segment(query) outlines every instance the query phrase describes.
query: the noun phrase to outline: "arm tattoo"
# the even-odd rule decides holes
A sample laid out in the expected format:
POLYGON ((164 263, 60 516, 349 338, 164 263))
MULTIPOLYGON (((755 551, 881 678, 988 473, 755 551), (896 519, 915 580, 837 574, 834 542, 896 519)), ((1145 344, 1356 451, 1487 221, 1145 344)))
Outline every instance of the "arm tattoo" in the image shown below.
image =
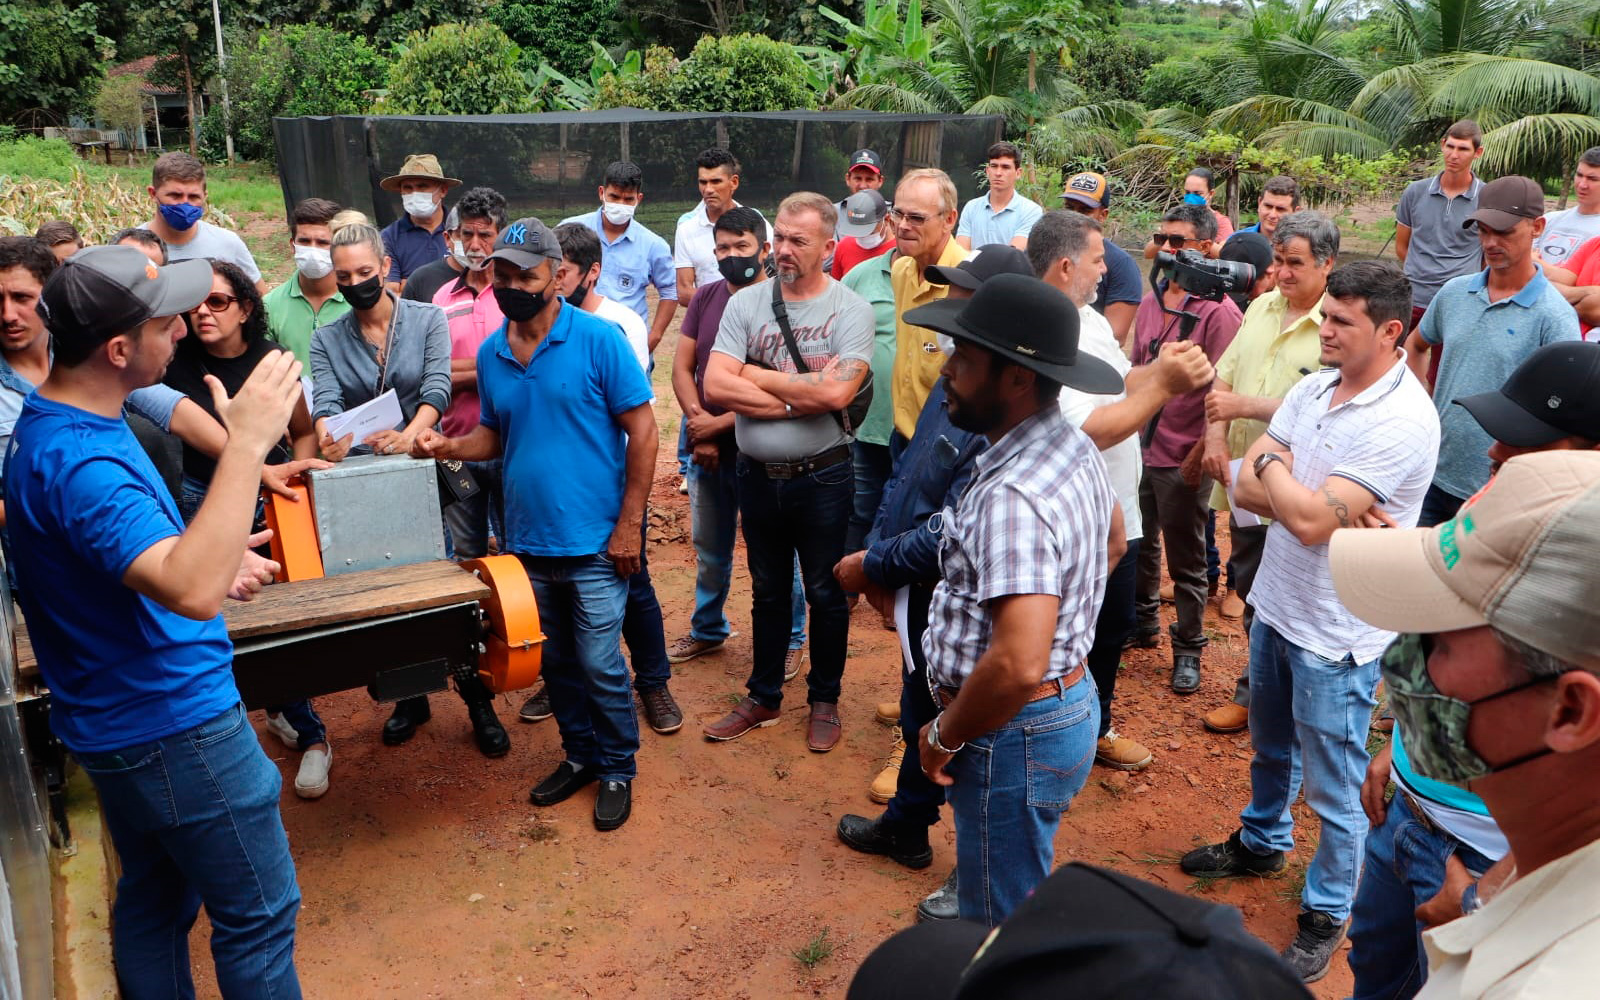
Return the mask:
POLYGON ((834 378, 838 381, 846 382, 853 381, 862 376, 864 370, 867 366, 867 362, 859 359, 848 359, 838 364, 834 371, 834 378))
POLYGON ((1324 487, 1323 491, 1326 505, 1333 509, 1340 528, 1349 528, 1351 525, 1348 505, 1328 487, 1324 487))

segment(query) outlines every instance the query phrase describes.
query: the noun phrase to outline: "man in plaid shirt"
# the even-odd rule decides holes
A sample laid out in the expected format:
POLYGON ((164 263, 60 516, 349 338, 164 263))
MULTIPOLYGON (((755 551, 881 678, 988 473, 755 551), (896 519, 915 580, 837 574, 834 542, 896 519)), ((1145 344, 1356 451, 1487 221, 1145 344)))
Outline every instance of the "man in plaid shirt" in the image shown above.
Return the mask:
POLYGON ((1050 872, 1059 817, 1085 782, 1094 758, 1099 710, 1094 686, 1083 670, 1109 571, 1126 546, 1120 510, 1094 443, 1064 418, 1056 401, 1063 384, 1090 393, 1117 393, 1123 381, 1112 367, 1077 350, 1079 316, 1070 299, 1035 278, 1003 273, 984 283, 969 301, 943 300, 907 312, 905 321, 951 336, 956 345, 943 371, 951 423, 991 441, 957 510, 942 513, 941 581, 934 590, 923 644, 932 692, 943 711, 919 733, 922 770, 947 787, 956 827, 960 917, 997 925, 1050 872))

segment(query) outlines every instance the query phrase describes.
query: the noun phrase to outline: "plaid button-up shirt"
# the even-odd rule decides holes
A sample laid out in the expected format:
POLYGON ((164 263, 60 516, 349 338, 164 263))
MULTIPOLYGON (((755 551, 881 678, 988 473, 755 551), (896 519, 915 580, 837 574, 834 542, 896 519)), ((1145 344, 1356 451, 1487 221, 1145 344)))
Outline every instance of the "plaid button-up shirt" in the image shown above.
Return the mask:
POLYGON ((941 580, 933 594, 923 646, 932 685, 961 687, 991 643, 993 621, 988 602, 1011 595, 1048 594, 1061 598, 1046 681, 1063 676, 1084 659, 1091 645, 1108 575, 1108 535, 1115 498, 1101 457, 1091 440, 1067 421, 1056 406, 1051 406, 1019 424, 976 460, 976 473, 955 511, 942 511, 941 580))

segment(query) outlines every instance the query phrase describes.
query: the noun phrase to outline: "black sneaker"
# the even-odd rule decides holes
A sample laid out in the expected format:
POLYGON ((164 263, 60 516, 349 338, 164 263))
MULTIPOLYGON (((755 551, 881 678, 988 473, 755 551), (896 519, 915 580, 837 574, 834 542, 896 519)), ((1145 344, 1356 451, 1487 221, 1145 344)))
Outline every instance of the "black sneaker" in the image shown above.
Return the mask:
POLYGON ((648 725, 656 733, 665 735, 677 732, 683 726, 683 717, 680 709, 667 687, 663 687, 644 690, 638 693, 648 725))
POLYGON ((597 830, 610 831, 621 827, 631 815, 631 781, 607 780, 600 784, 597 794, 594 809, 594 824, 597 830))
POLYGON ((541 688, 538 692, 525 700, 519 712, 519 717, 522 722, 533 723, 549 718, 553 714, 550 704, 547 688, 541 688))
POLYGON ((887 822, 881 817, 875 820, 852 814, 843 815, 837 827, 837 835, 845 845, 859 852, 885 856, 911 869, 920 870, 931 865, 933 853, 929 844, 927 827, 919 825, 904 826, 887 822))
POLYGON ((926 897, 918 904, 916 917, 917 922, 952 920, 959 919, 958 888, 957 872, 953 870, 941 887, 926 897))
POLYGON ((1305 983, 1317 982, 1327 974, 1334 954, 1339 950, 1346 933, 1345 924, 1334 920, 1329 913, 1307 910, 1298 915, 1298 931, 1293 941, 1282 953, 1282 957, 1305 983))
POLYGON ((1183 856, 1180 862, 1180 869, 1187 874, 1205 878, 1216 878, 1247 875, 1265 876, 1281 872, 1287 866, 1284 852, 1274 851, 1264 855, 1258 854, 1245 847, 1240 840, 1240 831, 1236 830, 1224 843, 1210 845, 1193 850, 1183 856))

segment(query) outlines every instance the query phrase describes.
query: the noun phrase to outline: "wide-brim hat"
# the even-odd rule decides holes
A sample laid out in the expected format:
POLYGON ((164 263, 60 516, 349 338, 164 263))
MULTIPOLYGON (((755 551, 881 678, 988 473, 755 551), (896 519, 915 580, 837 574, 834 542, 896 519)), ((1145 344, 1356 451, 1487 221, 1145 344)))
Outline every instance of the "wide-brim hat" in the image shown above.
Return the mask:
POLYGON ((924 280, 930 284, 958 286, 974 292, 985 282, 1002 273, 1034 276, 1035 272, 1026 254, 1021 250, 1008 244, 987 244, 974 250, 971 255, 957 265, 927 265, 923 271, 924 280))
POLYGON ((909 325, 923 327, 978 345, 1059 384, 1091 394, 1113 394, 1124 389, 1122 377, 1111 365, 1078 350, 1079 310, 1063 293, 1034 277, 1003 272, 984 282, 968 300, 943 299, 907 311, 902 319, 909 325))
POLYGON ((408 179, 418 179, 442 182, 449 188, 461 185, 462 181, 456 178, 445 176, 436 155, 431 154, 410 154, 405 160, 397 173, 381 180, 380 188, 397 194, 400 190, 401 181, 408 179))

